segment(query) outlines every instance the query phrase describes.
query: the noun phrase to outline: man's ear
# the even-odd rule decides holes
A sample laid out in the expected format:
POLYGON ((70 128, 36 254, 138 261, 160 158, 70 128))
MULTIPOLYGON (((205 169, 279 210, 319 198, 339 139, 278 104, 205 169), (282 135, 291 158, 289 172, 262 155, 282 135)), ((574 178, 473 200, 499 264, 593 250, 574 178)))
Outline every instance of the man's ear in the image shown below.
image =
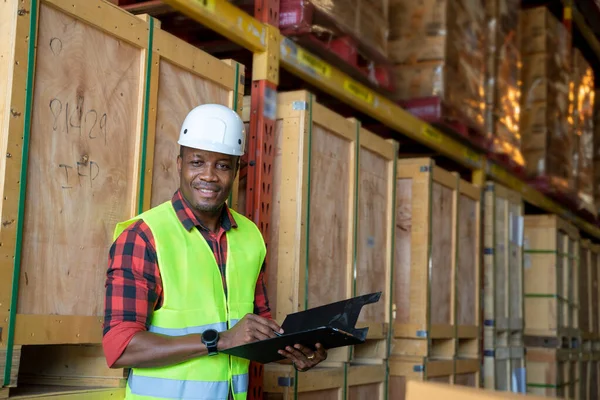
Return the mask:
POLYGON ((183 156, 179 155, 177 157, 177 170, 179 175, 181 174, 182 166, 182 161, 183 163, 182 157, 183 156))

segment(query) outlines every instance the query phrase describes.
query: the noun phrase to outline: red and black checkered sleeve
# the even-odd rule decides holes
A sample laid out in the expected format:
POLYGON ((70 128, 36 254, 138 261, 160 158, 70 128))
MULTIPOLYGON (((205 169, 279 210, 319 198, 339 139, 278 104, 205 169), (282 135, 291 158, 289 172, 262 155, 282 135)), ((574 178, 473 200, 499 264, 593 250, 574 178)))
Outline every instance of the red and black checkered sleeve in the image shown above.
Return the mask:
POLYGON ((103 345, 109 366, 118 359, 135 333, 147 329, 149 324, 149 318, 161 297, 162 287, 157 261, 153 235, 148 226, 142 221, 138 221, 123 232, 112 245, 109 254, 109 264, 106 277, 105 292, 105 309, 103 329, 103 345))
POLYGON ((267 294, 267 290, 265 281, 266 277, 265 272, 265 264, 264 261, 256 284, 255 297, 255 302, 254 313, 264 318, 272 319, 271 311, 269 305, 267 294))

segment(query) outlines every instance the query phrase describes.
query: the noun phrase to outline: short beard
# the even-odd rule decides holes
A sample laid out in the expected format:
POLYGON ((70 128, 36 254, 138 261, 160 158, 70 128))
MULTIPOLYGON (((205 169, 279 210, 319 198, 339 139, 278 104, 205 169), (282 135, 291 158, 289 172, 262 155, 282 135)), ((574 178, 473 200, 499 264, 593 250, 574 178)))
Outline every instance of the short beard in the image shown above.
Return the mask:
POLYGON ((219 205, 210 205, 194 204, 194 209, 200 212, 215 215, 221 212, 222 208, 223 208, 223 204, 219 205))

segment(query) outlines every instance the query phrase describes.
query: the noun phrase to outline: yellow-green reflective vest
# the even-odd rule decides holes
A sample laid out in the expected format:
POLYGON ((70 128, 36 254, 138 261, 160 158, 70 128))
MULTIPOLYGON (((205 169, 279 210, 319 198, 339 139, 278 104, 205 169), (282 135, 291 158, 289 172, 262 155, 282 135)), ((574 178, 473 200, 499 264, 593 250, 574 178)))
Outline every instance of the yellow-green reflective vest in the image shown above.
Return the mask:
MULTIPOLYGON (((163 285, 163 306, 152 314, 149 331, 170 336, 200 334, 211 327, 221 332, 234 326, 243 316, 254 311, 255 286, 266 253, 266 249, 261 233, 253 222, 231 209, 238 226, 227 231, 227 250, 226 279, 228 294, 226 299, 220 272, 212 251, 200 232, 195 227, 187 231, 177 216, 172 204, 168 201, 129 220, 118 224, 114 233, 114 240, 130 225, 142 218, 149 227, 154 237, 159 268, 163 285)), ((172 366, 156 368, 132 368, 126 388, 126 399, 194 399, 227 400, 230 386, 235 400, 246 400, 249 378, 249 361, 220 353, 215 356, 204 356, 172 366)))

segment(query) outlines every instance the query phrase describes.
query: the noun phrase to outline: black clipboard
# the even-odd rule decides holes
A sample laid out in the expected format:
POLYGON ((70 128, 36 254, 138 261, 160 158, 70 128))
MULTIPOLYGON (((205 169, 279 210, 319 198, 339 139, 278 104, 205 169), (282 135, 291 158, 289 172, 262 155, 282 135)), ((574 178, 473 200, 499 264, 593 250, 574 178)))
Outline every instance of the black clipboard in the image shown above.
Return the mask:
POLYGON ((368 328, 355 329, 355 326, 359 315, 364 305, 378 302, 381 296, 381 292, 377 292, 352 298, 288 315, 281 326, 285 333, 276 337, 239 346, 221 351, 223 353, 265 364, 285 359, 278 351, 297 344, 316 350, 315 343, 321 343, 327 350, 336 348, 364 343, 368 332, 368 328))

